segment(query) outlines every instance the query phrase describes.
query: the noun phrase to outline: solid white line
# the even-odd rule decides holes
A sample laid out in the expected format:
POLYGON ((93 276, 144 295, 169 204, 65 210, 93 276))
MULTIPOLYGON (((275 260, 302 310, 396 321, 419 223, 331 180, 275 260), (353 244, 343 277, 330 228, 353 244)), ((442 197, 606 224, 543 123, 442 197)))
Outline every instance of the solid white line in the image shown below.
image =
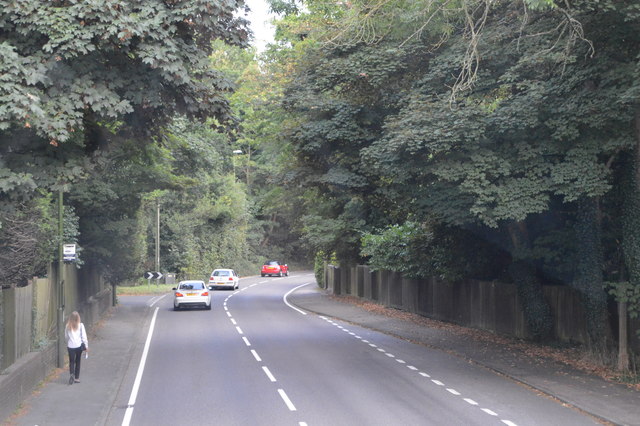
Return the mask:
POLYGON ((283 300, 286 305, 292 309, 293 309, 303 315, 307 315, 307 313, 293 306, 288 302, 287 297, 293 292, 300 288, 308 285, 312 283, 306 283, 292 289, 283 296, 283 300))
POLYGON ((256 360, 256 361, 260 362, 262 361, 261 359, 255 350, 252 349, 251 352, 256 360))
POLYGON ((158 297, 158 296, 155 297, 150 300, 155 300, 148 306, 152 307, 163 298, 168 295, 166 294, 163 295, 158 297))
POLYGON ((284 401, 287 406, 290 410, 291 411, 296 411, 296 409, 295 407, 284 391, 283 389, 278 389, 278 392, 284 401))
POLYGON ((132 390, 122 425, 127 426, 129 425, 132 415, 138 392, 144 369, 153 332, 159 307, 156 307, 153 315, 145 345, 132 390))
POLYGON ((272 373, 270 371, 266 366, 261 367, 271 382, 276 382, 276 380, 272 373))

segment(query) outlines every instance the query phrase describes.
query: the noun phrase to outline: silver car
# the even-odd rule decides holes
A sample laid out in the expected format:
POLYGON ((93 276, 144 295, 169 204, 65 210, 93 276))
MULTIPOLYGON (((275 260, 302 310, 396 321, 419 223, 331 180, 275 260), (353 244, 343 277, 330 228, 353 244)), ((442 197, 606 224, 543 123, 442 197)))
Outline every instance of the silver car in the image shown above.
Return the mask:
POLYGON ((233 290, 239 288, 239 277, 236 272, 232 269, 215 269, 212 273, 209 279, 209 284, 210 288, 219 288, 217 287, 229 288, 233 290))
POLYGON ((208 310, 211 310, 211 295, 208 288, 202 280, 188 280, 179 282, 177 287, 173 288, 174 294, 174 310, 178 310, 185 307, 194 306, 201 306, 208 310))

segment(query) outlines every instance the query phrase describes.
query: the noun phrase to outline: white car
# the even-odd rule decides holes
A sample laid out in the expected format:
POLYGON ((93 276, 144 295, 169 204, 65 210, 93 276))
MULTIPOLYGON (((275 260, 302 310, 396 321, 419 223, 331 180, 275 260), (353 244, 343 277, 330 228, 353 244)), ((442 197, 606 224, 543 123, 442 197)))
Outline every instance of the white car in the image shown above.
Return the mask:
POLYGON ((174 288, 174 310, 178 310, 185 307, 192 306, 203 306, 206 310, 211 310, 211 295, 209 291, 210 289, 205 285, 204 281, 198 280, 188 280, 179 282, 178 286, 174 288))
POLYGON ((213 289, 218 287, 235 289, 239 288, 239 277, 233 269, 215 269, 211 274, 209 281, 209 288, 213 289))

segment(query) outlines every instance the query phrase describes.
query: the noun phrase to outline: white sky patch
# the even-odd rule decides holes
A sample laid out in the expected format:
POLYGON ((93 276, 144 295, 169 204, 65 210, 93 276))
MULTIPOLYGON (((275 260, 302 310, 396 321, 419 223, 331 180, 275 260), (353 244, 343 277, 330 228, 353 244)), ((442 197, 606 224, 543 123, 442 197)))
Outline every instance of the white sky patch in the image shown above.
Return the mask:
POLYGON ((265 0, 246 0, 246 3, 251 10, 246 18, 251 22, 250 26, 253 33, 254 39, 252 43, 256 48, 260 52, 264 51, 267 44, 274 41, 273 40, 275 28, 268 22, 274 17, 269 14, 269 9, 265 0))

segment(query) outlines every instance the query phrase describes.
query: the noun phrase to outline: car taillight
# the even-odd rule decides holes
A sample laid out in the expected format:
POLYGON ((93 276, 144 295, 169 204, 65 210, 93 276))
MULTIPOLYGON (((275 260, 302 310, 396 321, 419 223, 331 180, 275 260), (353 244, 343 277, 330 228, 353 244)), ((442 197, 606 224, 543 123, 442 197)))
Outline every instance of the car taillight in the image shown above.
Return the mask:
POLYGON ((185 295, 181 294, 183 293, 177 292, 175 294, 176 297, 182 297, 185 295))
POLYGON ((200 295, 204 296, 208 296, 209 294, 209 293, 205 291, 206 292, 204 292, 200 295))
POLYGON ((232 281, 233 281, 233 277, 229 277, 229 280, 232 281))

